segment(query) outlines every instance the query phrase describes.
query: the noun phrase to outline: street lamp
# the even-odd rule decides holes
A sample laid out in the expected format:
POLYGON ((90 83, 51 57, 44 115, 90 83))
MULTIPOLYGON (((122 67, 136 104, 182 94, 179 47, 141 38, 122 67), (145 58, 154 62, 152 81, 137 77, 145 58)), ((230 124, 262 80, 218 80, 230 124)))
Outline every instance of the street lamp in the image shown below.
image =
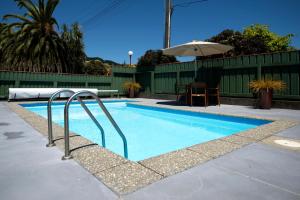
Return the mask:
POLYGON ((132 62, 131 61, 133 53, 133 51, 128 51, 129 58, 130 62, 130 67, 131 65, 132 62))

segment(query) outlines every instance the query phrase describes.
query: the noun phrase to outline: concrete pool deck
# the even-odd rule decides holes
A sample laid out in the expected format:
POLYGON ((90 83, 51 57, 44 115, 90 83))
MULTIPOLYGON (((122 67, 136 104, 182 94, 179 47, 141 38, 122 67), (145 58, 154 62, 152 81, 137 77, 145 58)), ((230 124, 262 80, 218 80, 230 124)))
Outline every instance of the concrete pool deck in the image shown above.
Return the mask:
MULTIPOLYGON (((40 154, 48 160, 49 152, 56 151, 56 158, 52 157, 50 161, 55 160, 54 166, 73 164, 79 168, 73 169, 77 174, 81 170, 88 183, 75 182, 71 173, 66 176, 66 182, 70 182, 73 186, 82 187, 82 184, 96 184, 96 189, 92 186, 94 192, 87 192, 86 197, 98 195, 98 198, 111 199, 116 198, 120 195, 126 199, 197 199, 201 198, 216 199, 222 194, 222 199, 300 199, 300 182, 299 170, 300 166, 300 158, 299 149, 288 148, 274 144, 272 138, 276 139, 289 138, 295 140, 300 139, 300 126, 289 127, 297 124, 278 124, 272 134, 263 135, 259 140, 250 137, 238 136, 214 142, 213 147, 218 147, 230 144, 229 150, 225 151, 226 155, 213 159, 221 154, 214 155, 214 151, 209 155, 199 153, 211 146, 192 147, 188 150, 166 154, 160 159, 154 158, 155 162, 147 160, 135 165, 124 161, 117 157, 112 160, 99 159, 100 163, 106 161, 116 166, 123 166, 110 168, 109 174, 115 176, 106 176, 100 169, 100 180, 111 182, 125 178, 117 176, 116 169, 130 171, 128 179, 141 176, 151 177, 150 181, 146 179, 139 179, 144 182, 143 188, 133 192, 114 194, 99 181, 93 176, 87 172, 73 161, 61 161, 62 152, 55 148, 45 148, 46 139, 33 132, 37 132, 15 114, 7 109, 7 103, 1 102, 1 143, 5 144, 5 151, 1 151, 1 158, 5 158, 0 167, 3 178, 0 184, 13 187, 13 189, 0 191, 1 194, 6 194, 8 199, 15 199, 10 196, 19 194, 18 188, 14 184, 19 182, 23 183, 28 177, 21 175, 26 172, 21 165, 26 161, 12 158, 22 154, 15 152, 17 146, 14 142, 23 144, 19 150, 29 148, 33 155, 38 151, 35 144, 28 143, 27 132, 33 140, 38 140, 41 150, 40 154), (14 176, 7 167, 13 162, 18 164, 14 170, 23 172, 14 176), (184 165, 188 162, 192 162, 193 168, 180 173, 183 169, 177 164, 184 165), (139 165, 150 167, 149 171, 142 169, 139 165), (195 159, 183 160, 199 154, 195 159), (7 185, 6 179, 15 181, 7 185), (153 170, 160 173, 153 175, 153 170), (175 166, 174 170, 169 166, 175 166), (276 136, 273 135, 277 131, 276 136)), ((300 121, 300 111, 279 109, 265 110, 258 110, 241 106, 222 105, 221 107, 212 106, 207 108, 195 107, 174 106, 181 109, 238 115, 254 116, 264 118, 279 119, 283 121, 300 121)), ((37 186, 55 183, 62 176, 55 172, 42 180, 37 186)), ((47 162, 41 165, 40 160, 31 159, 31 171, 38 170, 40 165, 47 166, 47 162)), ((156 104, 157 100, 140 99, 142 103, 150 105, 156 104)), ((63 193, 67 194, 71 192, 65 184, 60 187, 67 187, 64 192, 58 190, 59 195, 63 193)), ((41 194, 51 192, 47 187, 37 191, 41 194)), ((35 189, 34 184, 27 184, 26 190, 35 189)), ((95 148, 97 154, 104 153, 95 148)), ((74 151, 75 154, 84 154, 84 150, 81 153, 74 151)), ((79 199, 84 196, 77 196, 71 193, 79 199)), ((85 160, 85 162, 92 162, 92 160, 85 160)), ((46 167, 44 173, 48 173, 46 167)), ((98 169, 87 169, 90 171, 98 169)), ((29 191, 24 190, 23 194, 29 191)))

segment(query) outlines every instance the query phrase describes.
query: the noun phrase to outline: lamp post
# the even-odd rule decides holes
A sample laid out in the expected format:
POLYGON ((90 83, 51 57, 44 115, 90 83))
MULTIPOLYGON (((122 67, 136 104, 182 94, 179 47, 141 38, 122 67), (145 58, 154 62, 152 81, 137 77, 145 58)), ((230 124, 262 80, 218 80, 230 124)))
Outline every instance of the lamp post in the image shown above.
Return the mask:
POLYGON ((129 58, 130 62, 130 67, 131 65, 132 62, 131 61, 133 53, 133 51, 128 51, 129 58))

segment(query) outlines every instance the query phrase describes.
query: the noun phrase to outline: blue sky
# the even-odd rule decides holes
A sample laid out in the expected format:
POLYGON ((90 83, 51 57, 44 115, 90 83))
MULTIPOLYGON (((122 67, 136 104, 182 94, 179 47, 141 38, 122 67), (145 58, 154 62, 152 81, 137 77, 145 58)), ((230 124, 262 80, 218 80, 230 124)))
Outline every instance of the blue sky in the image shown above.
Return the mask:
MULTIPOLYGON (((133 59, 133 63, 149 49, 161 49, 163 46, 164 22, 164 12, 165 0, 61 0, 54 14, 60 24, 66 23, 70 24, 77 21, 81 24, 84 35, 85 51, 88 56, 97 56, 115 61, 120 63, 129 62, 127 51, 131 50, 134 52, 133 59)), ((210 0, 200 3, 194 4, 188 7, 176 7, 172 17, 171 46, 191 41, 195 39, 202 40, 209 38, 227 28, 242 31, 245 27, 256 23, 269 25, 271 30, 281 35, 291 33, 296 34, 291 43, 295 48, 300 48, 300 28, 299 24, 300 14, 299 10, 300 6, 300 0, 210 0)), ((13 0, 0 0, 0 16, 9 13, 23 13, 16 6, 13 0)), ((173 4, 188 2, 195 0, 173 0, 173 4)), ((187 60, 192 58, 184 58, 183 60, 187 60)))

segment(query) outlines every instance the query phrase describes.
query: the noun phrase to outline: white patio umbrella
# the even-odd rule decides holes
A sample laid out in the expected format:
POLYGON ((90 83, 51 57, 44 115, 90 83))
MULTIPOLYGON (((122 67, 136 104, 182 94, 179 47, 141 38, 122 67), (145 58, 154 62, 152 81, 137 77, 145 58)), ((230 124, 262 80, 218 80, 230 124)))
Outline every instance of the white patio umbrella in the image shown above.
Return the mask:
MULTIPOLYGON (((194 41, 183 44, 168 48, 162 50, 164 55, 183 56, 196 56, 194 57, 201 56, 206 56, 218 54, 222 54, 232 49, 233 49, 233 47, 228 45, 225 45, 217 43, 201 41, 194 40, 194 41)), ((195 64, 194 68, 195 76, 196 78, 197 62, 195 57, 195 64)))

